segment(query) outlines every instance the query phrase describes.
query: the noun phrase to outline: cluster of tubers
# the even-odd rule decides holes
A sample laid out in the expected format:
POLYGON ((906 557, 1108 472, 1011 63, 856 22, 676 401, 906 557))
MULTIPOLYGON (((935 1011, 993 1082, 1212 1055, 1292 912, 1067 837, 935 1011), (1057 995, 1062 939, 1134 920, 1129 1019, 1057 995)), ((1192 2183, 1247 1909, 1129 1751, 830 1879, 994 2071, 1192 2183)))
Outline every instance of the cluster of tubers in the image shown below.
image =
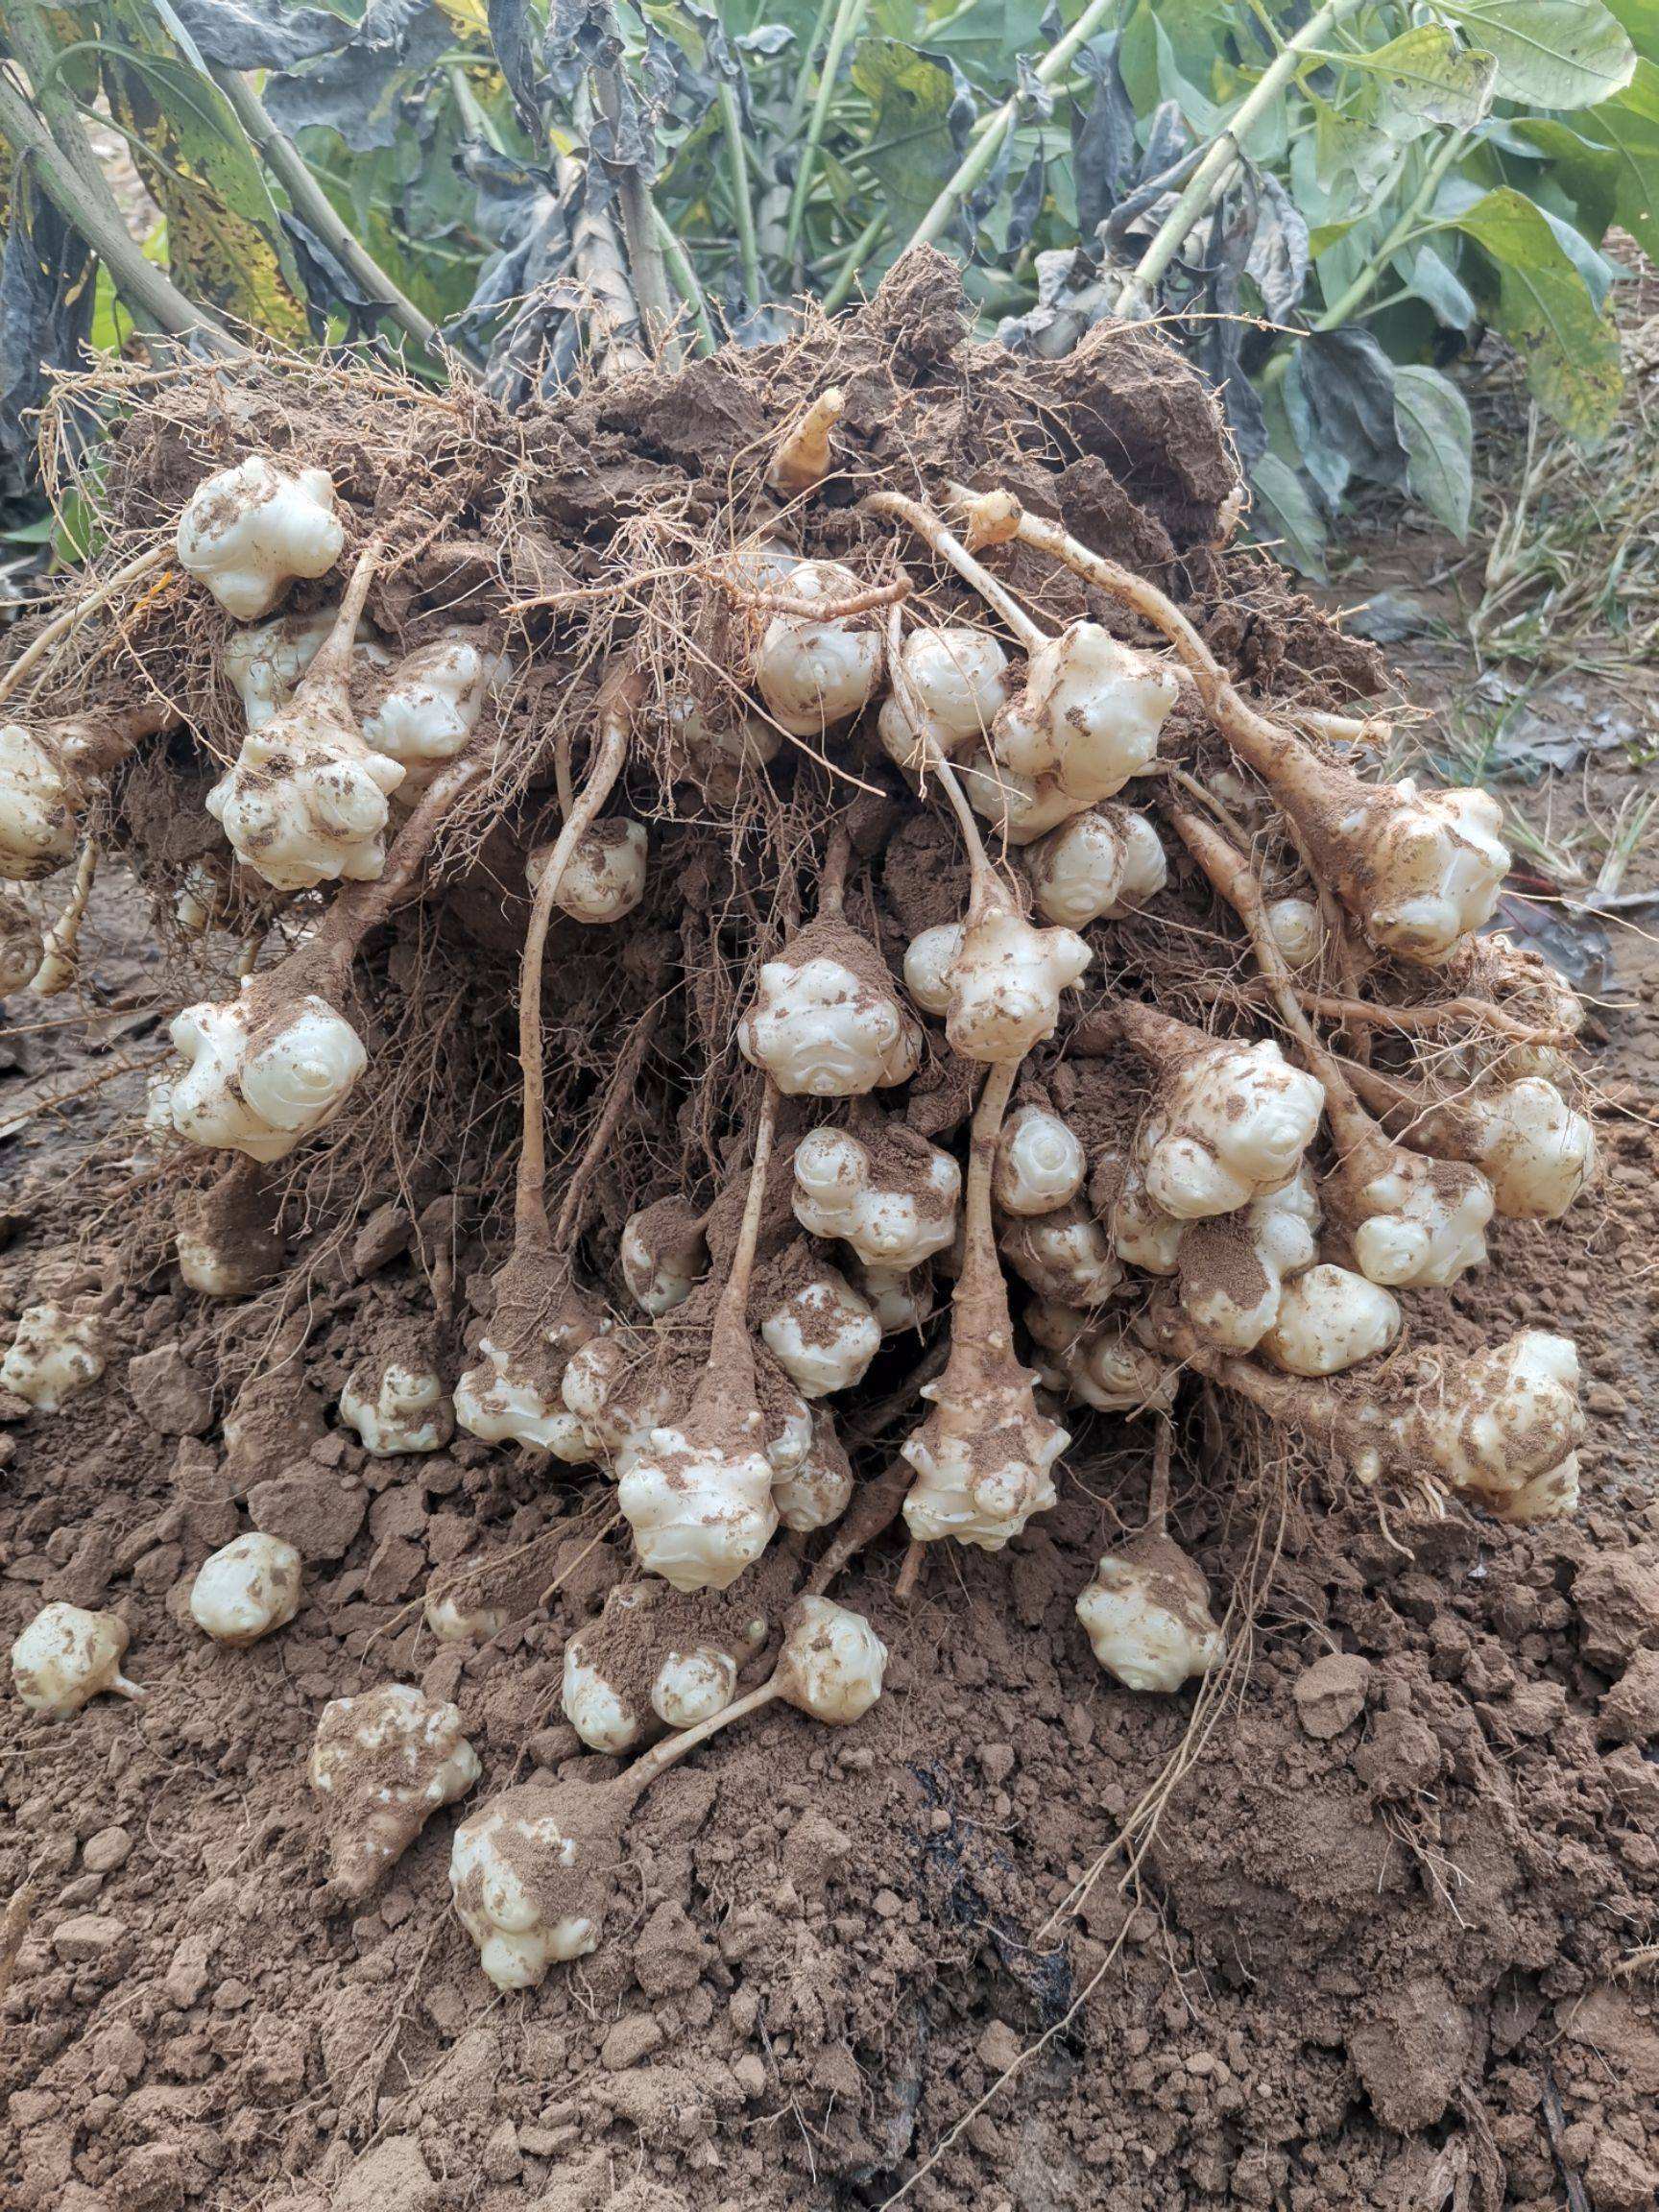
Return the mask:
MULTIPOLYGON (((204 926, 230 883, 266 917, 233 994, 184 1008, 150 1112, 156 1143, 237 1156, 180 1221, 179 1267, 204 1296, 247 1296, 279 1271, 276 1205, 250 1227, 247 1178, 342 1130, 379 1044, 359 983, 400 907, 445 899, 435 860, 449 811, 503 779, 489 879, 523 942, 515 1006, 523 1105, 510 1238, 461 1357, 442 1326, 364 1353, 339 1406, 371 1455, 431 1453, 460 1430, 613 1480, 641 1573, 566 1649, 564 1709, 585 1744, 633 1763, 607 1782, 513 1787, 460 1824, 450 1872, 457 1909, 500 1987, 525 1986, 599 1941, 625 1819, 651 1779, 716 1729, 775 1699, 834 1725, 856 1720, 880 1694, 882 1645, 823 1584, 881 1525, 858 1521, 884 1419, 912 1550, 949 1540, 998 1552, 1054 1504, 1072 1435, 1098 1414, 1153 1421, 1162 1471, 1144 1529, 1103 1557, 1075 1608, 1100 1664, 1133 1691, 1174 1691, 1223 1651, 1203 1575, 1166 1533, 1168 1439, 1184 1384, 1309 1441, 1355 1483, 1476 1503, 1510 1522, 1573 1510, 1580 1421, 1572 1344, 1535 1329, 1473 1354, 1415 1334, 1411 1300, 1483 1264, 1492 1220, 1557 1218, 1594 1173, 1593 1134, 1572 1093, 1573 994, 1488 926, 1509 860, 1490 797, 1362 776, 1359 723, 1251 699, 1173 598, 994 482, 841 492, 828 546, 811 517, 834 486, 847 413, 838 389, 781 425, 740 521, 673 572, 703 624, 664 670, 619 620, 542 758, 503 775, 502 701, 537 650, 482 618, 398 652, 377 601, 405 558, 324 469, 260 450, 204 474, 163 549, 219 610, 218 666, 239 701, 241 746, 199 801, 223 836, 187 891, 204 926), (651 792, 679 787, 731 830, 721 900, 750 910, 739 841, 790 772, 812 909, 757 921, 733 967, 742 990, 678 1094, 721 1124, 699 1190, 670 1175, 599 1235, 590 1196, 653 1043, 646 1018, 591 1104, 590 1138, 556 1216, 548 1205, 547 940, 572 922, 582 961, 627 962, 682 922, 681 886, 661 870, 651 792), (925 832, 937 893, 903 927, 878 864, 911 830, 925 832)), ((342 1895, 359 1896, 480 1770, 454 1711, 396 1683, 327 1707, 312 1761, 342 1895)), ((0 737, 0 875, 33 884, 75 860, 110 788, 166 720, 161 710, 44 719, 13 701, 0 737)), ((294 1616, 300 1561, 248 1535, 203 1566, 190 1607, 209 1635, 245 1644, 294 1616)), ((125 1638, 55 1606, 18 1643, 18 1688, 45 1715, 113 1687, 125 1638)), ((43 1304, 25 1314, 0 1381, 48 1413, 102 1371, 97 1318, 43 1304)), ((490 1638, 509 1618, 485 1588, 456 1581, 427 1602, 438 1638, 490 1638)), ((528 599, 557 658, 561 595, 528 599)))

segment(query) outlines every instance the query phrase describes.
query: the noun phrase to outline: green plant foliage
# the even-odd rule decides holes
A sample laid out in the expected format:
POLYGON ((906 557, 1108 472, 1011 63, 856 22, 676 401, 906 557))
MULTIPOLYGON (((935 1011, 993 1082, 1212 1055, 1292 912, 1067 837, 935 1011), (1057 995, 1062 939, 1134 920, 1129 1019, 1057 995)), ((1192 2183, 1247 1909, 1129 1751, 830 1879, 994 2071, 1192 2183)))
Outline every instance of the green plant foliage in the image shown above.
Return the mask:
POLYGON ((297 7, 288 0, 122 0, 59 12, 13 0, 16 58, 33 80, 44 39, 58 48, 54 98, 114 113, 159 204, 171 274, 190 296, 292 341, 303 312, 314 333, 399 344, 412 367, 445 373, 416 340, 423 313, 507 399, 548 389, 619 326, 613 295, 602 331, 590 309, 608 259, 643 302, 681 316, 679 343, 758 342, 783 331, 803 292, 835 305, 875 283, 919 231, 963 261, 988 333, 1052 354, 1125 305, 1158 313, 1215 381, 1257 492, 1258 525, 1289 558, 1317 570, 1324 535, 1358 483, 1393 485, 1461 538, 1472 501, 1471 429, 1454 361, 1495 330, 1514 347, 1538 404, 1586 443, 1606 433, 1623 391, 1601 240, 1614 222, 1659 253, 1659 0, 410 0, 395 8, 297 7), (253 144, 224 85, 249 85, 326 198, 304 210, 253 144), (358 242, 385 280, 341 266, 342 240, 358 242))

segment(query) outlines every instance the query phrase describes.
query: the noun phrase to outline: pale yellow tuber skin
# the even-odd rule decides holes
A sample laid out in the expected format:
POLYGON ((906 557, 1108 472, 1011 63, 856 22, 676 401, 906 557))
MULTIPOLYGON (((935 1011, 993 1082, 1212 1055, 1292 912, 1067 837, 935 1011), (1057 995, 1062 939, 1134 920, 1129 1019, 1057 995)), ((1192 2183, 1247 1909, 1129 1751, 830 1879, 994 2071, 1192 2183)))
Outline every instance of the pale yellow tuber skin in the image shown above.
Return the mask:
POLYGON ((907 1273, 950 1245, 955 1234, 962 1177, 952 1157, 906 1131, 902 1135, 907 1156, 878 1166, 869 1147, 851 1132, 825 1126, 812 1131, 796 1146, 792 1203, 797 1221, 813 1236, 846 1242, 867 1265, 907 1273))
POLYGON ((182 1011, 170 1024, 170 1038, 186 1064, 183 1072, 162 1077, 152 1086, 152 1122, 201 1147, 231 1149, 258 1162, 277 1161, 336 1115, 367 1065, 367 1054, 351 1026, 316 993, 292 1001, 273 1000, 261 983, 245 983, 240 999, 227 1003, 204 1002, 182 1011))
POLYGON ((1127 1688, 1138 1693, 1172 1695, 1193 1676, 1207 1672, 1222 1657, 1225 1642, 1210 1609, 1208 1583, 1199 1569, 1162 1531, 1134 1538, 1119 1551, 1104 1554, 1075 1606, 1098 1664, 1127 1688))
POLYGON ((1101 805, 1077 814, 1023 850, 1022 863, 1038 910, 1049 921, 1079 931, 1097 919, 1117 919, 1143 903, 1166 885, 1167 871, 1162 844, 1150 823, 1126 805, 1101 805))
POLYGON ((345 545, 344 528, 336 513, 333 482, 322 469, 288 469, 265 456, 256 454, 205 479, 188 500, 178 524, 177 550, 181 566, 206 586, 225 610, 238 620, 253 620, 274 609, 295 578, 318 578, 336 564, 345 545))
POLYGON ((855 968, 840 953, 845 932, 834 933, 816 924, 761 967, 755 999, 738 1023, 737 1040, 746 1060, 766 1071, 785 1096, 848 1097, 902 1083, 914 1073, 921 1057, 922 1032, 890 987, 878 979, 876 954, 855 968))
POLYGON ((1570 1107, 1554 1084, 1540 1076, 1526 1076, 1490 1094, 1475 1094, 1416 1118, 1407 1136, 1413 1147, 1476 1166, 1490 1186, 1497 1214, 1511 1218, 1556 1219, 1572 1206, 1593 1179, 1596 1162, 1595 1130, 1587 1118, 1570 1107))
POLYGON ((1299 974, 1317 971, 1329 941, 1324 918, 1316 902, 1306 897, 1288 896, 1268 902, 1264 909, 1267 926, 1289 968, 1299 974))
POLYGON ((100 1324, 95 1314, 80 1313, 49 1300, 23 1310, 12 1342, 0 1363, 0 1387, 22 1399, 41 1413, 57 1413, 66 1401, 98 1380, 106 1365, 100 1324))
POLYGON ((189 1609, 198 1625, 215 1641, 237 1648, 249 1646, 294 1620, 301 1603, 302 1564, 300 1552, 287 1541, 258 1532, 251 1532, 236 1538, 210 1555, 198 1572, 190 1593, 189 1609))
POLYGON ((1082 1143, 1061 1117, 1048 1108, 1028 1104, 1018 1107, 1006 1121, 999 1139, 992 1179, 992 1196, 1000 1213, 1022 1216, 1046 1214, 1076 1198, 1087 1174, 1087 1160, 1082 1143))
POLYGON ((324 1800, 329 1843, 332 1886, 339 1895, 356 1901, 369 1896, 418 1837, 434 1811, 462 1797, 481 1777, 480 1761, 464 1735, 460 1712, 453 1703, 434 1703, 414 1686, 393 1682, 359 1695, 333 1700, 324 1707, 307 1767, 309 1785, 324 1800))
MULTIPOLYGON (((648 872, 648 836, 643 824, 630 820, 615 819, 599 822, 582 838, 565 870, 555 902, 559 909, 584 925, 604 926, 620 920, 637 908, 645 895, 648 872)), ((529 886, 534 893, 552 849, 549 845, 531 854, 526 871, 529 886)))
MULTIPOLYGON (((768 622, 756 655, 754 682, 768 711, 781 728, 797 737, 814 737, 861 711, 875 694, 883 667, 882 638, 864 614, 815 621, 805 614, 776 613, 768 622)), ((794 565, 781 588, 793 599, 830 605, 860 594, 862 581, 846 567, 831 562, 802 561, 794 565)))
POLYGON ((341 1391, 340 1418, 355 1430, 372 1457, 430 1453, 447 1443, 454 1431, 451 1404, 441 1378, 421 1346, 412 1342, 405 1353, 391 1353, 355 1369, 341 1391))
POLYGON ((1399 1305, 1387 1289, 1375 1286, 1362 1275, 1327 1262, 1308 1269, 1284 1286, 1276 1317, 1261 1338, 1262 1351, 1272 1363, 1297 1376, 1321 1377, 1343 1372, 1382 1354, 1397 1339, 1403 1322, 1399 1305))
POLYGON ((775 489, 790 496, 813 490, 829 473, 832 465, 831 432, 845 411, 845 397, 839 387, 830 386, 811 404, 804 416, 781 439, 768 470, 767 481, 775 489))
POLYGON ((1079 980, 1094 955, 1085 940, 1068 928, 1038 929, 1000 900, 971 918, 949 974, 950 995, 946 1017, 947 1035, 952 1050, 965 1059, 992 1065, 1018 1062, 1037 1044, 1051 1036, 1058 1022, 1063 992, 1079 980))
POLYGON ((1206 1040, 1144 1007, 1119 1009, 1129 1037, 1159 1068, 1158 1090, 1136 1136, 1135 1150, 1151 1202, 1174 1220, 1199 1219, 1234 1211, 1291 1180, 1317 1130, 1325 1103, 1324 1087, 1313 1077, 1288 1064, 1273 1041, 1240 1044, 1206 1040))
POLYGON ((106 1693, 137 1699, 146 1694, 119 1670, 130 1642, 130 1631, 119 1616, 60 1602, 46 1605, 16 1638, 10 1652, 13 1686, 26 1708, 47 1719, 68 1719, 93 1697, 106 1693))
POLYGON ((1252 1202, 1241 1214, 1186 1227, 1176 1254, 1182 1309, 1201 1337, 1220 1349, 1243 1355, 1256 1347, 1277 1320, 1286 1280, 1314 1265, 1321 1211, 1311 1173, 1305 1162, 1289 1184, 1252 1202))
POLYGON ((781 1527, 795 1532, 807 1533, 834 1525, 846 1511, 855 1487, 851 1466, 829 1411, 821 1407, 813 1413, 811 1446, 805 1455, 786 1469, 773 1473, 772 1497, 781 1527))

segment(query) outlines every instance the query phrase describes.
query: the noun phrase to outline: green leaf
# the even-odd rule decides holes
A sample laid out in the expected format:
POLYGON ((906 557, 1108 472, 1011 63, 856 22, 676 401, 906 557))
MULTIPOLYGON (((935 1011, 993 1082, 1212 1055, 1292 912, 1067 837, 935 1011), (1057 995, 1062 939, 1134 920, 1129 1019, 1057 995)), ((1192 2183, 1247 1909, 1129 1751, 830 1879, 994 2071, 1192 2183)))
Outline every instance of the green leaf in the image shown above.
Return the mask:
POLYGON ((895 228, 914 228, 958 163, 947 122, 953 89, 950 72, 914 48, 894 38, 871 37, 858 43, 852 65, 852 82, 875 110, 871 138, 860 156, 877 178, 895 228))
POLYGON ((1250 534, 1260 542, 1272 542, 1279 555, 1301 572, 1322 582, 1328 581, 1324 553, 1325 532, 1317 509, 1305 482, 1295 469, 1270 451, 1260 456, 1249 473, 1255 502, 1250 534))
POLYGON ((1482 250, 1495 270, 1496 294, 1489 306, 1493 322, 1522 356, 1529 388, 1542 405, 1575 437, 1590 443, 1605 434, 1617 414, 1623 388, 1617 329, 1609 316, 1598 309, 1583 279, 1540 209, 1517 190, 1503 186, 1446 218, 1482 250))
POLYGON ((1395 424, 1407 454, 1407 491, 1461 542, 1467 539, 1472 491, 1472 417, 1462 394, 1445 375, 1428 366, 1401 365, 1394 372, 1395 424))
POLYGON ((1615 97, 1575 117, 1576 128, 1591 144, 1607 150, 1616 159, 1615 187, 1617 219, 1638 241, 1650 256, 1659 256, 1659 67, 1646 60, 1639 61, 1632 83, 1615 97))
POLYGON ((1452 31, 1443 25, 1422 24, 1372 51, 1325 55, 1330 63, 1357 68, 1376 78, 1382 97, 1375 115, 1378 126, 1395 136, 1415 135, 1423 125, 1440 125, 1463 131, 1475 129, 1490 110, 1498 66, 1495 56, 1462 46, 1452 31))
POLYGON ((1587 107, 1612 96, 1629 82, 1637 56, 1628 36, 1603 0, 1435 0, 1436 11, 1461 25, 1474 41, 1495 56, 1499 96, 1545 108, 1567 109, 1587 107))

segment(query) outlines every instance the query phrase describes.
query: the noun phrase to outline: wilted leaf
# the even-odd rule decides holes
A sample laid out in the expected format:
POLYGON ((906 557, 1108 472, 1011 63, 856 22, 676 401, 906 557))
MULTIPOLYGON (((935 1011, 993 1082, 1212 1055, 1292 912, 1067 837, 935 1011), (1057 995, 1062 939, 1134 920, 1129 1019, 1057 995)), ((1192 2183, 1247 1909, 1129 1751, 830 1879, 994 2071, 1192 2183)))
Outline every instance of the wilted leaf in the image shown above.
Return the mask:
POLYGON ((1093 88, 1086 103, 1077 103, 1072 108, 1071 140, 1076 185, 1078 228, 1085 237, 1092 235, 1119 198, 1134 172, 1138 156, 1134 111, 1117 60, 1117 36, 1090 42, 1077 57, 1078 72, 1092 80, 1093 88))
POLYGON ((1407 364, 1397 366, 1394 373, 1395 423, 1407 457, 1407 485, 1411 495, 1462 542, 1467 537, 1472 490, 1472 419, 1464 397, 1449 379, 1431 367, 1407 364))
POLYGON ((1280 558, 1322 583, 1328 579, 1324 554, 1325 531, 1314 502, 1299 473, 1270 450, 1261 455, 1248 471, 1254 498, 1251 519, 1252 536, 1260 541, 1272 542, 1280 558))
POLYGON ((1375 339, 1358 328, 1308 332, 1301 341, 1285 385, 1286 405, 1300 441, 1303 464, 1334 504, 1339 500, 1351 476, 1398 487, 1406 482, 1407 455, 1395 420, 1393 366, 1375 339))
POLYGON ((21 174, 12 193, 3 260, 0 264, 0 513, 28 498, 36 489, 36 424, 32 417, 45 397, 48 371, 74 366, 90 328, 95 290, 87 249, 52 204, 21 174))
POLYGON ((891 37, 870 37, 856 47, 852 71, 853 84, 875 109, 870 142, 863 159, 878 180, 895 228, 914 228, 958 163, 951 125, 953 107, 967 95, 965 82, 950 63, 891 37))
POLYGON ((398 127, 400 95, 418 82, 453 46, 453 35, 441 11, 424 0, 372 0, 349 43, 314 64, 272 79, 263 97, 267 110, 289 136, 306 128, 328 128, 354 149, 385 148, 393 143, 398 127))
POLYGON ((1498 64, 1492 54, 1464 47, 1446 26, 1423 23, 1372 50, 1346 51, 1327 58, 1376 79, 1380 98, 1374 117, 1379 127, 1394 135, 1412 135, 1421 125, 1438 124, 1464 131, 1475 129, 1490 109, 1498 64), (1400 118, 1407 125, 1403 134, 1400 118))
POLYGON ((1310 268, 1310 249, 1309 227, 1286 188, 1270 172, 1256 172, 1253 180, 1257 196, 1256 226, 1244 270, 1260 290, 1266 314, 1274 321, 1284 322, 1301 300, 1310 268))
POLYGON ((355 28, 349 20, 324 10, 282 4, 282 0, 172 0, 175 12, 206 61, 233 70, 285 69, 341 48, 354 37, 355 28))
POLYGON ((1602 0, 1434 0, 1438 12, 1463 26, 1473 42, 1494 55, 1498 67, 1497 89, 1500 96, 1543 108, 1570 109, 1589 106, 1611 96, 1630 81, 1636 57, 1629 37, 1602 0))
POLYGON ((1514 189, 1503 186, 1447 217, 1490 258, 1497 280, 1491 319, 1522 356, 1529 387, 1542 404, 1573 436, 1591 441, 1605 434, 1617 413, 1623 388, 1618 333, 1611 318, 1598 308, 1580 274, 1538 207, 1514 189))

